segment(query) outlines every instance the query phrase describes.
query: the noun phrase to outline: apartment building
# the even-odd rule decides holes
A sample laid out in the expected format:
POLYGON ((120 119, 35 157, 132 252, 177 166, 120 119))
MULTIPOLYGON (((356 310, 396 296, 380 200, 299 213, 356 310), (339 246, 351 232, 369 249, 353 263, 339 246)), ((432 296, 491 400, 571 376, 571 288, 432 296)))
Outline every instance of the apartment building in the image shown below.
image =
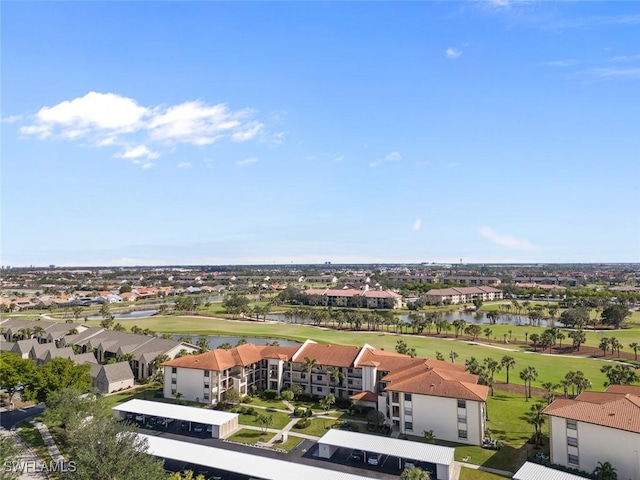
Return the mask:
POLYGON ((339 289, 312 289, 304 290, 304 293, 310 296, 314 295, 322 297, 324 306, 337 307, 341 307, 381 309, 394 309, 402 307, 402 296, 394 292, 387 290, 374 290, 368 289, 362 290, 353 288, 339 289))
POLYGON ((603 392, 584 392, 574 399, 557 399, 544 410, 549 417, 551 463, 591 472, 596 468, 598 462, 610 462, 616 470, 619 480, 640 480, 640 386, 618 385, 611 385, 603 392))
POLYGON ((217 349, 198 355, 184 356, 164 363, 164 397, 171 398, 178 395, 187 400, 211 404, 223 401, 228 390, 232 388, 242 395, 266 389, 280 391, 294 384, 300 385, 306 394, 318 397, 329 395, 381 411, 389 423, 402 433, 421 435, 423 430, 433 430, 437 438, 476 445, 481 444, 485 429, 487 386, 477 385, 478 377, 464 372, 465 366, 429 359, 417 358, 377 349, 366 344, 361 347, 318 344, 308 340, 301 345, 280 347, 246 344, 227 350, 217 349))
POLYGON ((484 301, 499 300, 503 299, 503 292, 497 288, 486 286, 479 286, 477 287, 454 287, 443 289, 431 289, 426 294, 427 300, 433 303, 449 303, 453 304, 470 303, 477 299, 484 301))

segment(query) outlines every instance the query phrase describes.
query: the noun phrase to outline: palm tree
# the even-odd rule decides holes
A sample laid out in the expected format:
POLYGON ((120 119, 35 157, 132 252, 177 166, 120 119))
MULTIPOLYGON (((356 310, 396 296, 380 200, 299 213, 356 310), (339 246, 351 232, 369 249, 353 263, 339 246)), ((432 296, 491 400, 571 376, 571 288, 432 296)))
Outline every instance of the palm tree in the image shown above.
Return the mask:
POLYGON ((33 335, 37 338, 41 337, 45 332, 45 329, 39 325, 38 325, 34 327, 32 331, 33 335))
POLYGON ((488 342, 490 343, 490 337, 492 333, 492 329, 488 328, 485 328, 484 331, 484 333, 486 337, 488 342))
POLYGON ((307 371, 308 379, 309 396, 312 398, 313 397, 312 388, 312 375, 313 371, 316 367, 317 363, 316 359, 308 357, 304 357, 305 363, 305 367, 307 371))
POLYGON ((512 367, 514 367, 516 362, 514 357, 507 355, 506 355, 502 357, 501 361, 501 365, 506 371, 506 383, 509 384, 509 372, 512 367))
POLYGON ((525 383, 525 400, 528 401, 531 396, 531 385, 532 381, 538 377, 538 373, 536 369, 532 366, 528 366, 520 372, 520 377, 525 383))
POLYGON ((455 337, 458 338, 460 332, 463 331, 466 325, 466 321, 463 319, 457 319, 452 322, 452 324, 455 330, 455 337))
POLYGON ((166 354, 161 354, 156 356, 151 365, 154 372, 154 376, 156 380, 162 382, 163 380, 163 376, 164 372, 161 366, 164 363, 172 359, 166 354))
POLYGON ((198 349, 198 353, 205 353, 205 352, 209 351, 210 347, 209 339, 205 337, 200 337, 198 340, 198 345, 197 343, 198 349))
POLYGON ((545 405, 541 403, 537 403, 533 405, 532 404, 530 410, 532 411, 527 414, 526 422, 534 426, 535 432, 535 446, 537 447, 541 445, 542 427, 545 422, 545 417, 542 413, 545 407, 545 405))
POLYGON ((433 430, 426 430, 424 431, 423 432, 423 436, 426 442, 431 444, 435 444, 436 440, 436 438, 433 430))
POLYGON ((328 381, 330 379, 334 384, 339 386, 343 380, 344 379, 344 375, 341 369, 336 367, 329 367, 327 377, 328 381))
POLYGON ((639 347, 640 349, 640 344, 637 342, 632 342, 634 343, 630 343, 629 346, 634 352, 634 356, 636 361, 638 360, 638 356, 637 352, 639 347))
POLYGON ((598 462, 596 467, 593 473, 597 480, 617 480, 617 474, 615 469, 610 462, 598 462))

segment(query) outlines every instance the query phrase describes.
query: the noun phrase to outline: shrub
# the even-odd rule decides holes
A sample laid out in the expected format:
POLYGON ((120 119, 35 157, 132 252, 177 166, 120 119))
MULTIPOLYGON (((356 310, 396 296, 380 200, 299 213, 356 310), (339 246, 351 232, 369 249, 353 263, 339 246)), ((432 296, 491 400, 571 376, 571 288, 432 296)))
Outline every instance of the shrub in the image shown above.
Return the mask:
POLYGON ((246 396, 241 399, 242 404, 243 403, 250 403, 252 402, 252 398, 248 396, 246 396))
POLYGON ((263 390, 260 395, 262 399, 267 400, 274 400, 278 396, 278 392, 274 390, 263 390))
POLYGON ((255 415, 256 413, 256 409, 253 407, 250 406, 245 408, 247 409, 245 410, 247 415, 255 415))
POLYGON ((311 417, 313 414, 313 412, 311 408, 307 408, 304 414, 305 417, 311 417))
POLYGON ((311 420, 308 418, 304 418, 300 420, 294 425, 294 428, 301 429, 307 428, 311 423, 311 420))
POLYGON ((293 413, 294 416, 300 418, 298 417, 303 417, 305 414, 305 409, 299 407, 295 409, 293 413))

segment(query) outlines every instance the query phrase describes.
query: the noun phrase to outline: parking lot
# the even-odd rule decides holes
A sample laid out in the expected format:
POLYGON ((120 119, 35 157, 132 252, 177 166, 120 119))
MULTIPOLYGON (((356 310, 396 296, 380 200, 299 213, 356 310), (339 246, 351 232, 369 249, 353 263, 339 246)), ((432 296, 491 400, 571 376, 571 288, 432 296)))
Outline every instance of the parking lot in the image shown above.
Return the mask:
POLYGON ((211 438, 212 426, 198 423, 148 416, 132 414, 127 414, 126 420, 134 424, 140 428, 148 430, 172 433, 199 438, 211 438))
MULTIPOLYGON (((429 472, 435 479, 436 465, 434 464, 401 459, 394 456, 374 454, 355 449, 338 448, 328 461, 332 463, 353 467, 371 472, 373 472, 397 476, 401 474, 405 467, 415 466, 429 472)), ((314 455, 315 447, 307 454, 314 455)))

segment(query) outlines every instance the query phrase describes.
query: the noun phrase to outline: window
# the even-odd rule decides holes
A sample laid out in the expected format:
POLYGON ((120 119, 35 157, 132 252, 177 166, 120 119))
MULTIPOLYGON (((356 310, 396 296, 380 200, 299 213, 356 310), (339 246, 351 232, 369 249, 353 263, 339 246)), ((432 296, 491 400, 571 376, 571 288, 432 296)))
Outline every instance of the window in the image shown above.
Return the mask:
POLYGON ((172 386, 171 391, 172 394, 174 394, 178 391, 177 390, 176 388, 172 386))
POLYGON ((457 404, 458 408, 465 409, 466 409, 466 400, 457 400, 457 404))
POLYGON ((467 419, 466 416, 462 415, 458 415, 458 423, 465 424, 467 423, 467 419))
POLYGON ((204 371, 204 377, 209 378, 210 374, 210 372, 208 371, 204 371))
POLYGON ((566 428, 569 429, 573 430, 577 430, 577 424, 576 420, 567 419, 566 422, 566 428))
POLYGON ((171 381, 171 382, 174 386, 177 382, 177 379, 176 378, 172 378, 171 381))
POLYGON ((578 447, 578 441, 577 437, 572 437, 568 436, 567 439, 567 443, 569 446, 578 447))
POLYGON ((322 380, 322 375, 317 375, 317 380, 320 381, 322 380))
POLYGON ((411 402, 412 400, 412 395, 409 393, 405 393, 404 396, 404 400, 408 402, 411 402))
POLYGON ((467 439, 467 430, 463 430, 459 429, 458 432, 458 438, 463 439, 467 439))
POLYGON ((209 393, 204 393, 204 400, 209 400, 209 393))
POLYGON ((412 414, 412 408, 405 408, 404 410, 404 414, 407 416, 411 416, 412 414))
POLYGON ((405 430, 413 430, 413 426, 412 422, 405 422, 405 430))
POLYGON ((173 374, 177 373, 177 369, 176 367, 172 367, 172 372, 173 374))
POLYGON ((568 464, 578 466, 579 464, 579 458, 577 455, 573 455, 569 454, 568 457, 568 464))
POLYGON ((210 384, 209 383, 205 383, 204 386, 205 389, 209 389, 210 388, 210 384))
POLYGON ((322 387, 318 386, 317 388, 316 386, 316 391, 318 392, 322 392, 322 387))

